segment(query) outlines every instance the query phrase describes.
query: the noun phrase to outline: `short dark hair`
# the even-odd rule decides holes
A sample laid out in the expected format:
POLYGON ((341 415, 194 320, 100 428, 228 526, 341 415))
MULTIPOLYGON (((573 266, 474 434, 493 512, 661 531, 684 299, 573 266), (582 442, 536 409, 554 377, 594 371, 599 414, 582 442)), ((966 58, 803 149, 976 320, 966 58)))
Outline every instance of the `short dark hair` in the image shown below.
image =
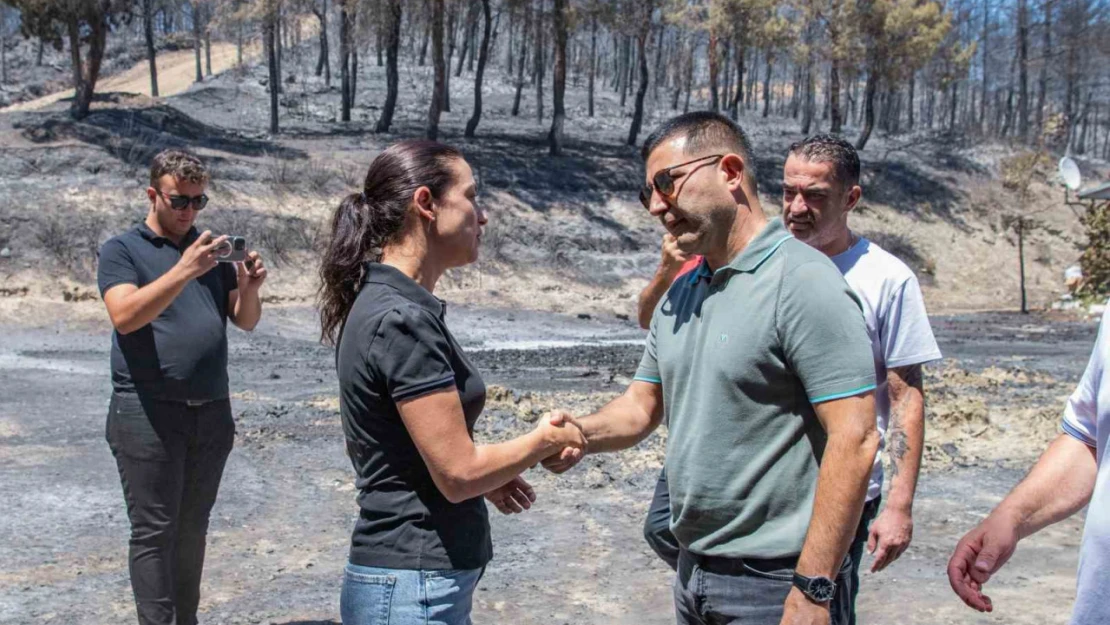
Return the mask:
POLYGON ((756 163, 749 139, 739 124, 723 115, 708 111, 696 111, 670 118, 649 135, 643 144, 641 156, 646 161, 652 152, 664 142, 675 137, 685 137, 687 141, 684 152, 692 153, 711 148, 721 148, 740 155, 744 161, 749 181, 754 185, 756 181, 756 163))
POLYGON ((846 187, 852 187, 859 183, 861 168, 857 151, 852 144, 841 137, 829 134, 817 134, 792 144, 789 149, 788 155, 795 155, 813 162, 832 163, 837 180, 846 187))
POLYGON ((170 175, 179 180, 183 180, 195 184, 206 184, 209 180, 209 173, 207 167, 199 157, 187 151, 179 149, 167 149, 158 153, 153 159, 150 174, 150 185, 157 188, 162 176, 170 175))

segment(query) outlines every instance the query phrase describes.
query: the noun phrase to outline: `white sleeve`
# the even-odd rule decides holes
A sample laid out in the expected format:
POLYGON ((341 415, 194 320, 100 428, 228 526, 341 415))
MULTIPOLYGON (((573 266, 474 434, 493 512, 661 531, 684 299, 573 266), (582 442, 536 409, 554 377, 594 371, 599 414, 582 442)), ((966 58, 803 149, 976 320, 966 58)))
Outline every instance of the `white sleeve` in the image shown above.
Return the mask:
POLYGON ((1110 319, 1110 309, 1103 317, 1093 351, 1084 374, 1077 387, 1069 399, 1065 408, 1062 426, 1064 432, 1092 447, 1096 446, 1098 414, 1099 413, 1098 398, 1103 371, 1104 340, 1110 340, 1110 336, 1107 336, 1107 326, 1110 319))
POLYGON ((911 276, 891 295, 884 315, 880 322, 881 340, 885 365, 887 369, 925 363, 941 359, 941 353, 935 339, 927 314, 922 294, 916 277, 911 276))

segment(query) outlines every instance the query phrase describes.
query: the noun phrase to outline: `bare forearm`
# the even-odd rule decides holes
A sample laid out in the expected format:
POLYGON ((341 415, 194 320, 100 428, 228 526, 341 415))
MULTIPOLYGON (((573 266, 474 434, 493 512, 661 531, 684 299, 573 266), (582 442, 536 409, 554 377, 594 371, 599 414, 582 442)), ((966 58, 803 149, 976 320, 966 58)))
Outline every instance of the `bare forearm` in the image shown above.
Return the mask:
POLYGON ((638 320, 641 328, 645 329, 649 327, 655 309, 659 302, 669 289, 675 278, 675 270, 661 265, 647 286, 642 290, 638 302, 638 320))
POLYGON ((262 306, 258 290, 256 289, 250 289, 248 290, 240 290, 233 313, 232 318, 233 323, 242 330, 249 331, 253 330, 261 318, 262 306))
POLYGON ((1092 495, 1097 475, 1097 464, 1094 449, 1067 434, 1060 434, 1050 445, 1026 477, 1003 501, 993 512, 991 516, 1002 516, 1012 522, 1020 538, 1024 538, 1050 525, 1070 516, 1087 505, 1092 495))
POLYGON ((449 483, 438 485, 448 499, 456 503, 480 496, 504 485, 558 449, 547 444, 538 432, 534 431, 515 439, 501 443, 473 447, 469 460, 461 463, 453 475, 444 479, 449 483))
POLYGON ((128 334, 136 331, 154 321, 173 301, 182 291, 191 278, 175 267, 151 283, 138 289, 125 297, 113 311, 110 309, 112 323, 121 334, 128 334))
POLYGON ((911 389, 901 397, 894 399, 890 429, 887 437, 888 443, 887 447, 891 462, 891 483, 888 495, 888 506, 896 507, 908 513, 912 508, 921 465, 924 440, 924 400, 922 394, 915 389, 911 389))
POLYGON ((819 474, 812 516, 797 568, 800 573, 809 576, 819 575, 834 578, 847 552, 858 525, 866 493, 868 479, 879 441, 878 432, 872 429, 854 435, 830 436, 825 449, 819 474))
POLYGON ((631 447, 643 440, 658 426, 662 416, 654 414, 650 408, 645 409, 643 403, 632 392, 627 392, 606 405, 597 412, 579 420, 589 445, 588 449, 589 453, 617 451, 631 447))

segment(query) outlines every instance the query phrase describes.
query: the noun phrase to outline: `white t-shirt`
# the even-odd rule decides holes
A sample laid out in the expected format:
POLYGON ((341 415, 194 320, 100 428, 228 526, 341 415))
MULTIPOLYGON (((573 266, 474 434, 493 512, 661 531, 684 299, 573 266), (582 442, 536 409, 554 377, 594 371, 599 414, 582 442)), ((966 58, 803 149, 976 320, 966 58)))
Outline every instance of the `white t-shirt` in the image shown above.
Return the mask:
POLYGON ((938 360, 942 357, 931 328, 918 281, 912 270, 897 258, 861 236, 857 243, 844 252, 831 258, 861 302, 872 347, 878 387, 875 391, 877 426, 884 442, 876 456, 868 488, 867 501, 873 500, 881 494, 883 475, 881 454, 885 444, 890 412, 890 405, 887 380, 887 369, 920 364, 938 360))
POLYGON ((1110 308, 1103 315, 1093 352, 1081 381, 1067 403, 1061 427, 1067 434, 1096 449, 1098 472, 1092 498, 1089 504, 1080 552, 1076 600, 1071 621, 1072 625, 1089 625, 1110 623, 1110 462, 1105 462, 1110 426, 1110 373, 1105 365, 1110 362, 1110 308))

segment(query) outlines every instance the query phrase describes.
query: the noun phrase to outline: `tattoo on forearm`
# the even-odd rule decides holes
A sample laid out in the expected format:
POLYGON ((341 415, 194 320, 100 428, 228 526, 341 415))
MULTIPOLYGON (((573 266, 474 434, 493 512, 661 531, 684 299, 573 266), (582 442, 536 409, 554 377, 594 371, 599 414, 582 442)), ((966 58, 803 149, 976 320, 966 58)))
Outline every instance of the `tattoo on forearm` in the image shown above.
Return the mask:
POLYGON ((907 395, 906 390, 910 388, 921 390, 923 383, 923 371, 920 364, 892 369, 889 376, 889 390, 891 397, 891 410, 888 434, 888 449, 892 460, 891 464, 892 478, 898 475, 903 461, 909 450, 908 438, 903 427, 903 414, 905 410, 904 399, 907 395))

